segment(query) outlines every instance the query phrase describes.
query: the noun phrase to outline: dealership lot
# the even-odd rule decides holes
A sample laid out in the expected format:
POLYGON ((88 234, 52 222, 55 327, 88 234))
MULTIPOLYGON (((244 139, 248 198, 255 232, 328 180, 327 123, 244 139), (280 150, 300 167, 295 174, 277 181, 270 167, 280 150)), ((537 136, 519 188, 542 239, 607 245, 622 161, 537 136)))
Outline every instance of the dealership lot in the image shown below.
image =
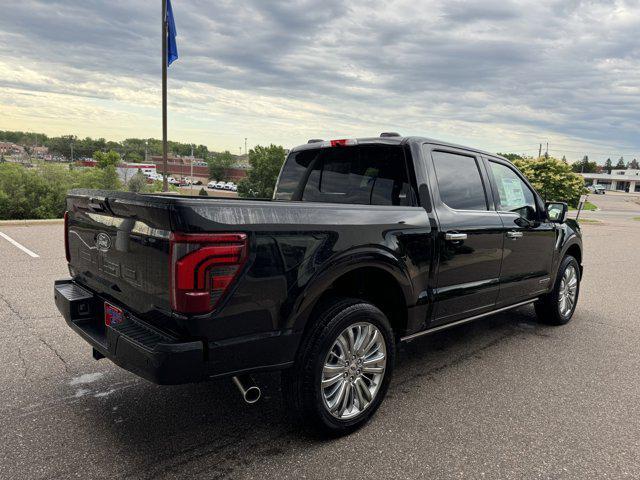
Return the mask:
POLYGON ((67 327, 53 304, 52 282, 67 275, 62 239, 62 225, 0 226, 0 269, 0 478, 168 478, 187 475, 206 478, 640 478, 640 300, 637 268, 640 258, 640 206, 631 195, 609 194, 591 198, 602 210, 582 215, 600 222, 585 224, 585 275, 576 316, 568 326, 553 328, 536 324, 531 306, 479 321, 403 345, 388 397, 372 422, 362 430, 346 438, 326 441, 305 434, 289 423, 282 404, 277 373, 257 377, 265 396, 257 405, 245 405, 230 381, 171 387, 154 386, 104 361, 93 361, 89 346, 67 327))

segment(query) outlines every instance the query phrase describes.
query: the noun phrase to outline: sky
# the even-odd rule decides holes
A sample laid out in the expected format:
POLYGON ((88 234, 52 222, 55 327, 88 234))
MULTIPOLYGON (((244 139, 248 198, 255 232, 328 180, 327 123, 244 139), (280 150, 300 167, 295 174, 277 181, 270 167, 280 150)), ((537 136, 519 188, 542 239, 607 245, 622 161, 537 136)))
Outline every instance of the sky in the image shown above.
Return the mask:
MULTIPOLYGON (((204 144, 215 150, 238 151, 240 146, 273 143, 291 147, 313 138, 346 138, 378 135, 383 130, 425 136, 489 150, 537 155, 539 143, 549 143, 549 154, 574 161, 587 154, 594 160, 640 157, 640 1, 510 0, 457 1, 403 0, 367 1, 309 0, 273 1, 173 0, 180 57, 169 69, 169 136, 172 140, 204 144)), ((72 134, 119 140, 130 137, 161 137, 161 0, 3 0, 0 18, 0 129, 36 131, 52 135, 72 134)))

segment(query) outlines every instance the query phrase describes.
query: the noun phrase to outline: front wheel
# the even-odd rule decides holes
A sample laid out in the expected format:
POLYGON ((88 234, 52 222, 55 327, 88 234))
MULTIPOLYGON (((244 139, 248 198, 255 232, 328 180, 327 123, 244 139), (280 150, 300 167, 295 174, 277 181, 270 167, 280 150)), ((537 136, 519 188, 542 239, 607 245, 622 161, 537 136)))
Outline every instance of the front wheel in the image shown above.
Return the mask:
POLYGON ((549 293, 542 297, 535 303, 535 307, 538 319, 540 322, 552 325, 564 325, 570 321, 577 305, 580 287, 580 268, 578 262, 573 256, 568 255, 563 258, 561 263, 553 290, 549 293))
POLYGON ((395 346, 393 332, 385 315, 375 306, 365 301, 354 299, 338 299, 331 302, 323 313, 319 314, 302 344, 294 367, 283 374, 283 393, 285 401, 303 421, 325 433, 336 435, 346 434, 362 426, 375 412, 385 396, 391 377, 395 356, 395 346))

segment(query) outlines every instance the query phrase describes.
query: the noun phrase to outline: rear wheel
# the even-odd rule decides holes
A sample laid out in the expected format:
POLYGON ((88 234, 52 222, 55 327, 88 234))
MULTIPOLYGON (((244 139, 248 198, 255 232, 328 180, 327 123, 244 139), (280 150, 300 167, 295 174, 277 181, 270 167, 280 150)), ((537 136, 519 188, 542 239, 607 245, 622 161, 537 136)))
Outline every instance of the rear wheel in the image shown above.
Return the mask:
POLYGON ((375 412, 385 396, 391 377, 395 355, 395 346, 393 332, 385 315, 374 305, 358 299, 337 299, 330 302, 326 309, 315 318, 314 324, 301 345, 299 355, 293 368, 283 373, 283 393, 286 404, 306 423, 325 433, 336 435, 346 434, 362 426, 375 412))
POLYGON ((540 322, 552 325, 562 325, 567 323, 571 320, 577 304, 580 286, 580 270, 578 262, 573 256, 566 255, 561 263, 553 290, 548 294, 542 297, 535 303, 535 307, 538 319, 540 322))

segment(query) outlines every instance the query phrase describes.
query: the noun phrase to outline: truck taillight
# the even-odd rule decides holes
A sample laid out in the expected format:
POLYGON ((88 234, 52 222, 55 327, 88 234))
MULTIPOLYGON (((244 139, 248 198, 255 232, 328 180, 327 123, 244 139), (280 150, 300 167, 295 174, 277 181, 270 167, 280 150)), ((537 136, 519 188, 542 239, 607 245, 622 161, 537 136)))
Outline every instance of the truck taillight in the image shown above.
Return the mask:
POLYGON ((242 233, 208 234, 190 234, 172 233, 170 239, 170 272, 171 284, 170 293, 172 310, 182 313, 200 314, 209 312, 213 310, 238 275, 247 257, 247 235, 242 233))
POLYGON ((64 243, 66 259, 69 264, 71 260, 70 256, 69 239, 69 224, 68 211, 65 211, 64 216, 64 243))
POLYGON ((334 147, 340 147, 357 145, 357 140, 355 139, 338 139, 336 140, 330 140, 329 142, 329 146, 334 147))

